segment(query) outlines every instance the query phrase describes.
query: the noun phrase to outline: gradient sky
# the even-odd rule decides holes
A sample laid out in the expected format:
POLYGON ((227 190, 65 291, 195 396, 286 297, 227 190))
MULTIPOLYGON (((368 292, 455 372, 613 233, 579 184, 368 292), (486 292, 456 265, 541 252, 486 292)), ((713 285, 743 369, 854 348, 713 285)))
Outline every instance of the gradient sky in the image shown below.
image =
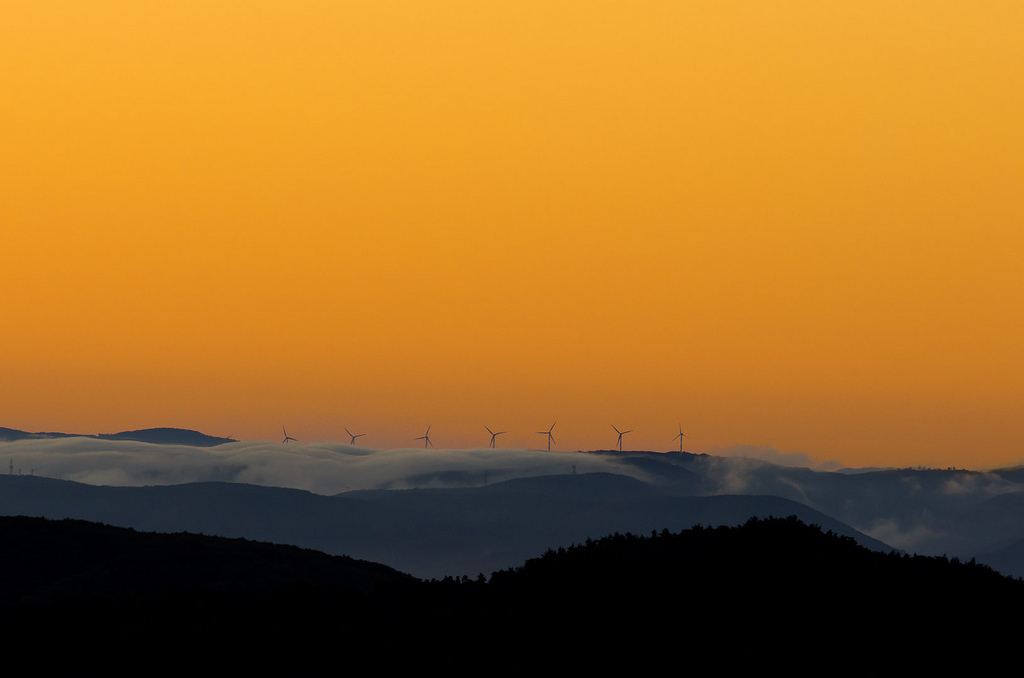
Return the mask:
POLYGON ((0 426, 91 433, 174 425, 247 439, 280 439, 282 423, 299 440, 345 439, 345 425, 374 447, 409 447, 428 425, 438 448, 485 445, 489 425, 507 446, 539 446, 552 421, 558 449, 611 448, 618 425, 631 448, 666 450, 681 423, 691 453, 758 445, 856 465, 998 466, 1024 462, 1024 39, 1024 6, 1019 1, 693 2, 566 0, 291 2, 9 0, 0 9, 0 125, 0 221, 5 255, 0 270, 0 426))

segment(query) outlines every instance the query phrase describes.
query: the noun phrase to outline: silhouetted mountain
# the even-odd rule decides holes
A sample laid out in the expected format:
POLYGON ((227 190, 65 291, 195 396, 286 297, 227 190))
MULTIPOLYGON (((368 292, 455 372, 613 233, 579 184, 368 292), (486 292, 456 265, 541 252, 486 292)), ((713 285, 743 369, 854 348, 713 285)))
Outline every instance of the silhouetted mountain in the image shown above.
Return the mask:
MULTIPOLYGON (((869 551, 852 540, 790 518, 749 521, 740 527, 694 528, 674 535, 666 531, 646 538, 622 534, 547 553, 514 570, 496 573, 488 585, 507 618, 530 617, 536 637, 553 638, 570 648, 589 646, 599 651, 597 638, 623 643, 638 652, 672 648, 672 656, 702 657, 764 671, 767 662, 781 661, 799 673, 833 663, 872 665, 879 660, 915 663, 919 667, 962 661, 961 651, 1012 646, 1023 623, 1000 612, 1024 600, 1024 582, 1005 578, 982 564, 931 557, 869 551)), ((563 654, 555 667, 570 669, 574 659, 563 654)), ((612 664, 622 660, 609 652, 612 664)))
POLYGON ((786 499, 760 496, 675 496, 632 478, 608 474, 568 474, 519 479, 476 488, 356 491, 330 497, 297 490, 230 483, 205 483, 143 487, 100 487, 36 477, 0 475, 0 514, 83 519, 142 530, 169 532, 185 531, 284 543, 380 562, 420 577, 486 573, 506 568, 544 550, 615 532, 646 532, 667 528, 676 530, 695 525, 739 524, 752 516, 796 515, 881 550, 889 547, 823 514, 786 499))
POLYGON ((0 516, 0 531, 5 557, 0 560, 0 580, 11 584, 0 588, 0 605, 22 604, 28 601, 47 601, 59 597, 103 598, 128 592, 156 589, 265 590, 287 589, 300 583, 318 586, 342 586, 368 592, 381 582, 404 582, 412 577, 382 565, 290 546, 185 533, 163 534, 142 532, 85 521, 0 516))
POLYGON ((980 654, 1013 647, 1023 622, 1006 612, 1024 602, 1024 584, 972 562, 870 551, 846 538, 792 518, 747 521, 740 526, 656 532, 648 536, 621 533, 550 551, 486 579, 454 578, 419 582, 378 566, 285 547, 190 535, 150 535, 74 521, 0 519, 0 578, 10 589, 0 601, 0 636, 13 651, 4 656, 7 669, 113 675, 198 670, 310 672, 332 666, 392 672, 429 669, 444 675, 664 671, 670 666, 723 666, 745 672, 784 665, 789 673, 819 672, 840 663, 845 670, 903 666, 923 669, 978 665, 980 654))
POLYGON ((7 648, 4 664, 9 669, 94 675, 154 673, 233 666, 282 668, 287 664, 302 665, 303 657, 290 657, 293 651, 325 655, 326 648, 344 647, 351 652, 366 647, 381 647, 370 634, 387 627, 386 591, 419 584, 414 578, 378 564, 286 546, 189 534, 143 533, 81 521, 54 521, 18 517, 0 519, 0 578, 5 584, 0 595, 0 634, 7 648))
POLYGON ((200 447, 209 447, 232 442, 230 438, 213 437, 193 430, 173 428, 153 428, 131 431, 126 431, 113 434, 99 434, 97 438, 109 440, 127 440, 157 444, 182 445, 200 447))
POLYGON ((76 434, 54 433, 32 433, 4 427, 0 427, 0 441, 9 442, 32 439, 45 438, 73 437, 76 434))
POLYGON ((31 433, 14 429, 0 427, 0 441, 9 441, 49 438, 84 437, 108 440, 125 440, 158 444, 181 445, 201 447, 210 447, 231 442, 231 438, 222 438, 210 436, 193 430, 174 428, 156 428, 127 431, 111 434, 74 434, 55 432, 43 432, 31 433))

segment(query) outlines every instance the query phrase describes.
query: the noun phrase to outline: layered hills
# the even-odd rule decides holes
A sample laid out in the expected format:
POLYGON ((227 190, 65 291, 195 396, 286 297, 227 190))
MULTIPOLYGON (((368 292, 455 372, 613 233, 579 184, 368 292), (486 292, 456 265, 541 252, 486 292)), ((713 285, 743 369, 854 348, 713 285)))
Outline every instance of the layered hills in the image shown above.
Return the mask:
POLYGON ((176 429, 151 429, 108 437, 49 437, 16 439, 3 445, 11 473, 0 476, 0 514, 93 520, 142 530, 189 531, 286 543, 379 562, 420 577, 487 573, 511 566, 546 549, 613 532, 683 529, 692 525, 737 525, 752 516, 795 515, 873 548, 980 560, 1016 577, 1024 573, 1024 474, 1020 469, 977 470, 920 468, 822 471, 743 458, 699 454, 631 451, 553 452, 509 449, 423 450, 380 450, 339 443, 229 442, 207 446, 145 442, 149 440, 217 439, 176 429))
POLYGON ((355 491, 330 497, 299 490, 232 483, 201 483, 139 487, 106 487, 38 477, 0 476, 0 514, 82 519, 143 530, 167 532, 185 531, 290 544, 378 562, 421 577, 488 573, 513 566, 538 553, 604 534, 685 528, 696 524, 735 525, 753 516, 793 515, 851 537, 872 548, 885 550, 890 547, 814 509, 781 497, 749 495, 678 496, 626 476, 597 473, 523 478, 472 488, 355 491))

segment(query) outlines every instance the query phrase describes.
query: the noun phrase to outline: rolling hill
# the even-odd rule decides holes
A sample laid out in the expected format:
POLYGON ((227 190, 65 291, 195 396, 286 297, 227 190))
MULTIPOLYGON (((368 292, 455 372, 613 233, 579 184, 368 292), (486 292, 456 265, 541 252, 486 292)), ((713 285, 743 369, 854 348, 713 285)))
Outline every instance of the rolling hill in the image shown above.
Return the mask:
POLYGON ((887 546, 819 512, 791 500, 769 496, 676 496, 629 477, 606 474, 570 474, 512 480, 476 488, 361 491, 326 497, 305 491, 231 483, 205 483, 141 487, 105 487, 29 476, 0 476, 0 514, 79 519, 149 531, 171 532, 184 531, 290 544, 382 563, 419 577, 488 573, 512 566, 538 553, 604 534, 685 528, 695 525, 736 525, 752 517, 793 515, 851 537, 874 549, 888 550, 887 546))

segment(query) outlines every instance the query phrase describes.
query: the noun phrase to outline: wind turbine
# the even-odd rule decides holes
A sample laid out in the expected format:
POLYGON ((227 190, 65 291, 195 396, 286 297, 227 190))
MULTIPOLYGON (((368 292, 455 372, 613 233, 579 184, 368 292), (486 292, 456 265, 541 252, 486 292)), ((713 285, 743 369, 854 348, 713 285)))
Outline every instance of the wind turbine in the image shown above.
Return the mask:
POLYGON ((536 433, 543 435, 546 435, 548 439, 547 451, 550 451, 551 444, 554 440, 552 433, 553 428, 557 422, 556 422, 546 431, 541 431, 536 433))
POLYGON ((431 426, 429 424, 425 434, 426 435, 414 439, 417 440, 423 439, 425 442, 424 448, 426 449, 428 446, 433 447, 432 443, 429 438, 429 431, 431 426))
POLYGON ((486 425, 485 428, 491 435, 490 448, 495 448, 495 442, 496 436, 505 433, 505 431, 495 432, 491 431, 486 425))
POLYGON ((282 443, 286 443, 290 441, 292 441, 299 442, 294 438, 289 436, 286 431, 284 426, 282 426, 282 429, 285 437, 284 438, 282 442, 282 443))
POLYGON ((351 436, 351 440, 350 444, 354 445, 357 438, 365 435, 367 434, 353 434, 345 427, 343 427, 347 434, 351 436))
POLYGON ((629 433, 633 431, 631 430, 623 431, 619 431, 613 424, 612 427, 618 435, 618 440, 617 442, 620 453, 622 450, 622 436, 629 433))
POLYGON ((683 441, 682 438, 687 437, 681 430, 681 423, 679 429, 679 433, 673 439, 674 442, 677 438, 679 441, 679 450, 681 454, 682 452, 683 441))

